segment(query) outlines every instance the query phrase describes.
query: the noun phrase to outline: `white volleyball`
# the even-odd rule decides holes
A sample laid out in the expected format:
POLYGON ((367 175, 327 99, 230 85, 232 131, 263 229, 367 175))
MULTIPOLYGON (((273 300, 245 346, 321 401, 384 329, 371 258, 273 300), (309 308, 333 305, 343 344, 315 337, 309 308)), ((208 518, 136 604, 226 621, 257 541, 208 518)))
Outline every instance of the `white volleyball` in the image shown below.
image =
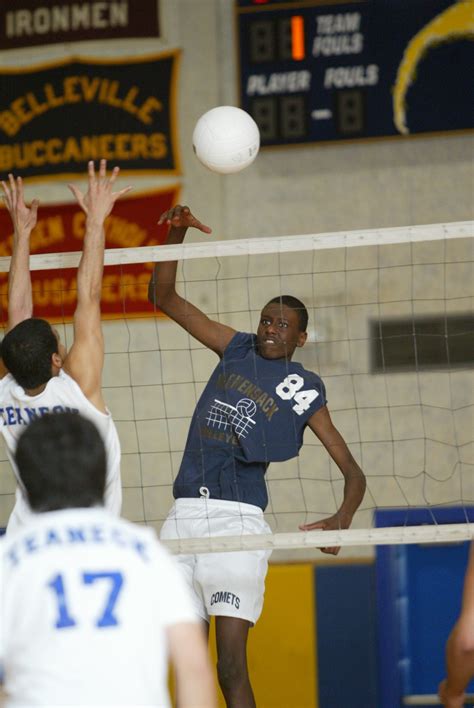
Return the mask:
POLYGON ((252 117, 242 109, 232 106, 219 106, 208 111, 199 118, 193 132, 193 148, 197 157, 202 164, 212 171, 221 174, 229 174, 238 172, 249 166, 255 159, 258 153, 260 144, 260 136, 258 126, 252 117))

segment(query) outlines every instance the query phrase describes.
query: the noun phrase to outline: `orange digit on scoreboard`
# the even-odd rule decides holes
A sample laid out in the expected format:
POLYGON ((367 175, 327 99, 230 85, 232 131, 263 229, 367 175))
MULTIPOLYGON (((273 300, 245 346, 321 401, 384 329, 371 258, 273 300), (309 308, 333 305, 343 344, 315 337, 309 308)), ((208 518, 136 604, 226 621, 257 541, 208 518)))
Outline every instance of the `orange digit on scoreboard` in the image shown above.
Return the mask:
POLYGON ((304 26, 304 17, 295 15, 291 17, 291 27, 292 49, 292 58, 295 60, 303 60, 305 57, 304 26))

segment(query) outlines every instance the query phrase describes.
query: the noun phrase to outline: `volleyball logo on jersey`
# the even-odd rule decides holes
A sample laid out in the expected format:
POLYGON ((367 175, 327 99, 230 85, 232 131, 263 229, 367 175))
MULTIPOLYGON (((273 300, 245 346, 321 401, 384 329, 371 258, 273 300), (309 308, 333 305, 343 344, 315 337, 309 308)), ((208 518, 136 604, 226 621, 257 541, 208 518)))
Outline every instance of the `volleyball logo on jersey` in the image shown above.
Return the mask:
POLYGON ((223 431, 232 430, 235 435, 239 438, 246 438, 253 425, 257 424, 253 417, 256 412, 257 407, 254 401, 248 398, 242 398, 237 402, 236 406, 214 399, 206 419, 209 427, 223 431))

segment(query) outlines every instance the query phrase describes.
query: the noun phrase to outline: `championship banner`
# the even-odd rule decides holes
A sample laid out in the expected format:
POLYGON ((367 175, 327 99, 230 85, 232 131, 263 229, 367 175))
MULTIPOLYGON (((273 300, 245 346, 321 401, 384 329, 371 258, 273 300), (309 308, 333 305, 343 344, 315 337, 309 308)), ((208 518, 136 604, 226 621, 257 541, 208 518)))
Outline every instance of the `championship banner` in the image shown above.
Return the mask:
POLYGON ((57 2, 50 0, 10 0, 0 4, 0 46, 1 50, 50 44, 94 40, 146 37, 159 37, 158 0, 91 0, 87 1, 73 0, 61 0, 57 2))
POLYGON ((130 171, 163 175, 180 174, 177 142, 176 87, 179 51, 175 50, 161 55, 111 60, 72 58, 38 66, 18 69, 4 68, 0 69, 0 173, 3 179, 8 172, 20 173, 23 178, 73 175, 85 173, 88 161, 103 158, 120 165, 122 172, 130 171))
MULTIPOLYGON (((112 214, 105 220, 106 249, 148 246, 153 246, 164 242, 168 226, 156 226, 159 216, 178 202, 179 186, 174 185, 162 190, 144 193, 122 199, 116 202, 112 214)), ((147 297, 148 285, 153 265, 148 263, 104 267, 101 307, 103 319, 152 315, 154 310, 147 297)), ((39 254, 81 251, 85 229, 85 213, 75 204, 39 206, 38 222, 31 235, 31 254, 39 254)), ((71 321, 76 305, 77 269, 32 271, 32 282, 34 305, 34 316, 53 322, 71 321)), ((10 257, 12 252, 12 225, 10 216, 6 208, 0 208, 0 232, 5 235, 0 242, 0 257, 10 257)), ((0 273, 0 320, 2 325, 6 325, 8 298, 8 273, 0 273)))

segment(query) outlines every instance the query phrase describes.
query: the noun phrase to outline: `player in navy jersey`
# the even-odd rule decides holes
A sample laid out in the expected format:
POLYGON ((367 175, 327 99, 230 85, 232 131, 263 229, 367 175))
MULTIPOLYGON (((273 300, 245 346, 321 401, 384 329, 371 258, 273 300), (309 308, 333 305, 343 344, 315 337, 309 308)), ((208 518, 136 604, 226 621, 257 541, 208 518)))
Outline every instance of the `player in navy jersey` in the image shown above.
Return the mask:
MULTIPOLYGON (((219 535, 262 534, 271 532, 262 515, 267 503, 265 473, 270 463, 291 459, 298 455, 306 425, 315 433, 343 474, 345 482, 343 500, 336 514, 324 520, 300 525, 301 530, 348 528, 365 492, 365 477, 332 421, 327 407, 324 384, 316 374, 291 361, 295 348, 305 345, 308 317, 305 305, 291 295, 272 298, 263 308, 256 335, 241 332, 211 319, 177 293, 175 287, 177 266, 175 262, 156 263, 149 287, 149 300, 220 357, 220 361, 203 392, 193 415, 182 461, 173 489, 175 502, 160 533, 163 539, 219 535)), ((265 551, 180 556, 180 563, 194 596, 196 610, 207 623, 210 615, 215 615, 219 682, 229 707, 250 708, 255 705, 247 667, 246 647, 249 628, 257 621, 263 605, 264 585, 269 553, 265 551)), ((161 215, 158 224, 169 224, 168 244, 182 243, 189 226, 209 234, 212 230, 193 216, 188 207, 177 206, 161 215)), ((337 554, 339 548, 332 547, 320 549, 327 553, 337 554)))

